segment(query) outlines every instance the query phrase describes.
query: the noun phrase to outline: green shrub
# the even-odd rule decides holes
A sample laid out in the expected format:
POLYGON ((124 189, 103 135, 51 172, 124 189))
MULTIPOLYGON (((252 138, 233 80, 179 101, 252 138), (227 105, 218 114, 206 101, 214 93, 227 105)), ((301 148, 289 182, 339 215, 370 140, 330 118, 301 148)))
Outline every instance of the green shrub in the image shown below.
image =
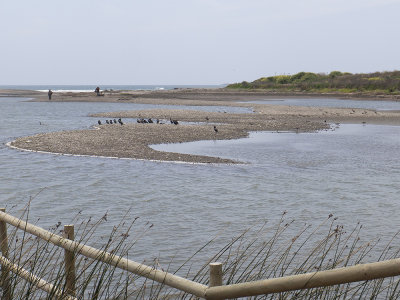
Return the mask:
POLYGON ((329 74, 329 78, 335 78, 339 76, 342 76, 343 74, 342 72, 338 71, 333 71, 329 74))
POLYGON ((277 75, 279 76, 275 76, 276 80, 276 83, 281 84, 287 84, 291 82, 291 76, 289 75, 277 75))
POLYGON ((386 72, 379 72, 364 74, 352 74, 348 72, 332 71, 327 75, 323 73, 302 72, 292 75, 280 75, 267 77, 263 77, 252 82, 245 81, 229 85, 228 88, 261 89, 288 91, 298 90, 303 91, 324 92, 323 89, 327 89, 333 92, 347 92, 362 91, 380 93, 394 93, 400 90, 400 71, 386 72))

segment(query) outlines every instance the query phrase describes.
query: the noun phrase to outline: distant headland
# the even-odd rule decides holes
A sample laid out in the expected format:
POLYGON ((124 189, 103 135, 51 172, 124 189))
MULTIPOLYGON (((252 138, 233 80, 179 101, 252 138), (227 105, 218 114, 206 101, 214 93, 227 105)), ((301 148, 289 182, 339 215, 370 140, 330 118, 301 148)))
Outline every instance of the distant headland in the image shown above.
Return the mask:
POLYGON ((364 95, 383 95, 392 96, 395 98, 400 97, 400 71, 382 72, 353 74, 347 72, 333 71, 328 74, 324 73, 300 72, 293 75, 280 75, 260 78, 251 82, 243 81, 244 82, 229 84, 226 88, 231 89, 264 90, 278 92, 313 93, 333 93, 350 94, 354 93, 364 95))

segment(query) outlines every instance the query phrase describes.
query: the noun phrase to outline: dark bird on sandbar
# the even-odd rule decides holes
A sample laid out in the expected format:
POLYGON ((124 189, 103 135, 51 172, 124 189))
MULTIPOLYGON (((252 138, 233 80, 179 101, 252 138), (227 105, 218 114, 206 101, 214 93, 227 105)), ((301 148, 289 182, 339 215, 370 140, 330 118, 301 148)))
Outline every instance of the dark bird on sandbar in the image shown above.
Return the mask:
POLYGON ((156 123, 159 124, 160 123, 159 119, 156 119, 156 123))
POLYGON ((110 124, 108 119, 107 121, 106 119, 106 123, 109 124, 110 124))
POLYGON ((119 121, 120 125, 123 125, 124 124, 121 119, 120 117, 118 120, 118 123, 119 121))
POLYGON ((114 120, 114 124, 117 124, 117 120, 115 118, 114 120))
POLYGON ((217 134, 218 132, 218 128, 217 130, 216 126, 214 126, 214 130, 217 134))
POLYGON ((153 121, 150 117, 148 120, 148 123, 153 123, 153 121))
POLYGON ((172 120, 170 117, 170 123, 176 125, 178 125, 180 123, 176 120, 172 120))
POLYGON ((101 125, 102 124, 100 120, 98 120, 98 125, 101 125))

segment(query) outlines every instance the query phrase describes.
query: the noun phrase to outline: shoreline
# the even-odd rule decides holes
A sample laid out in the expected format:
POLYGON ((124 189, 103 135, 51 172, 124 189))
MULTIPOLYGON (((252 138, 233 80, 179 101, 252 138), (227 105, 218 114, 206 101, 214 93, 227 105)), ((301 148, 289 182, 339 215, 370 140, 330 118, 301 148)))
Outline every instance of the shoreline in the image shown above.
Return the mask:
MULTIPOLYGON (((251 97, 260 98, 329 98, 361 100, 370 100, 393 101, 400 102, 400 95, 395 95, 381 94, 370 92, 355 92, 351 93, 333 92, 324 93, 295 91, 284 91, 257 89, 212 88, 177 88, 168 90, 118 90, 104 91, 104 97, 97 97, 94 92, 54 92, 52 102, 64 101, 105 102, 115 102, 119 101, 130 102, 136 102, 137 99, 162 99, 201 100, 199 99, 216 101, 220 100, 231 101, 236 101, 241 98, 245 101, 251 101, 251 97)), ((47 92, 32 90, 0 89, 0 97, 24 97, 35 98, 30 101, 49 101, 47 98, 47 92)))
MULTIPOLYGON (((400 125, 400 111, 377 111, 365 109, 309 107, 246 103, 237 103, 238 99, 250 101, 248 93, 240 93, 230 94, 201 89, 189 91, 152 91, 127 93, 123 92, 113 92, 100 98, 93 93, 56 93, 50 102, 71 101, 104 102, 126 102, 177 105, 202 106, 230 106, 252 108, 253 113, 236 113, 216 112, 176 109, 158 109, 131 111, 109 112, 90 115, 96 124, 98 118, 104 124, 104 118, 123 118, 125 125, 116 124, 96 126, 98 130, 90 129, 45 133, 19 138, 9 143, 11 147, 26 150, 58 154, 137 159, 141 160, 198 163, 207 164, 211 163, 234 164, 243 163, 234 160, 214 157, 157 151, 149 146, 155 144, 179 143, 206 140, 223 140, 243 138, 253 131, 272 131, 311 132, 330 129, 332 123, 359 123, 400 125), (162 124, 140 124, 128 119, 138 118, 153 119, 160 119, 162 124), (169 119, 179 120, 179 125, 170 124, 169 119), (193 124, 184 124, 189 121, 193 124), (216 125, 217 131, 213 130, 216 125)), ((28 101, 49 101, 45 92, 38 96, 30 95, 33 99, 28 101)), ((25 93, 25 98, 30 93, 25 93)), ((22 95, 17 91, 18 96, 22 95)))
POLYGON ((81 154, 76 154, 60 153, 50 152, 20 148, 16 147, 11 144, 15 141, 11 141, 5 144, 5 145, 10 148, 21 151, 28 152, 57 155, 62 156, 67 156, 86 157, 99 158, 114 159, 131 160, 146 161, 162 163, 167 163, 188 164, 192 164, 207 165, 208 163, 195 162, 177 161, 152 160, 135 158, 129 158, 106 156, 87 155, 81 154))

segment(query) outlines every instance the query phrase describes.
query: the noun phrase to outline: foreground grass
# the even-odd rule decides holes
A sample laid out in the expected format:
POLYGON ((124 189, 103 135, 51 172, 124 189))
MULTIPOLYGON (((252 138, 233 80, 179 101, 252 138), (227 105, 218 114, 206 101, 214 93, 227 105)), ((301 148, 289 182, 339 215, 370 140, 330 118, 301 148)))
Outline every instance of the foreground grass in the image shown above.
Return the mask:
MULTIPOLYGON (((398 257, 400 248, 395 242, 396 235, 384 245, 380 240, 363 241, 361 233, 362 226, 358 224, 348 233, 333 216, 329 216, 318 226, 304 225, 300 228, 295 220, 289 220, 284 212, 279 222, 272 224, 265 223, 256 228, 251 228, 234 238, 217 252, 209 255, 215 240, 211 240, 179 266, 174 268, 168 267, 166 271, 208 285, 208 263, 218 261, 223 263, 223 284, 230 284, 331 269, 363 263, 384 260, 398 257), (199 256, 205 264, 201 266, 194 262, 199 256)), ((76 295, 78 299, 193 299, 190 295, 115 268, 104 263, 78 256, 76 262, 77 270, 77 290, 76 295)), ((63 250, 35 237, 29 236, 21 231, 9 230, 10 260, 51 283, 61 290, 65 290, 65 278, 63 262, 63 250)), ((368 281, 323 288, 319 288, 253 297, 253 299, 396 299, 400 296, 399 279, 395 277, 386 279, 368 281)), ((107 214, 98 220, 80 220, 78 215, 73 221, 77 226, 76 231, 77 241, 100 248, 106 251, 125 257, 143 235, 150 234, 151 224, 140 225, 135 220, 128 222, 126 217, 116 226, 112 227, 111 233, 99 240, 94 238, 96 230, 107 220, 107 214)), ((54 299, 54 294, 48 294, 36 288, 31 284, 12 274, 11 278, 13 299, 54 299)), ((50 230, 59 235, 62 231, 61 223, 57 223, 50 230)), ((153 268, 161 268, 156 258, 153 262, 153 268)), ((29 209, 21 217, 29 221, 29 209)))

